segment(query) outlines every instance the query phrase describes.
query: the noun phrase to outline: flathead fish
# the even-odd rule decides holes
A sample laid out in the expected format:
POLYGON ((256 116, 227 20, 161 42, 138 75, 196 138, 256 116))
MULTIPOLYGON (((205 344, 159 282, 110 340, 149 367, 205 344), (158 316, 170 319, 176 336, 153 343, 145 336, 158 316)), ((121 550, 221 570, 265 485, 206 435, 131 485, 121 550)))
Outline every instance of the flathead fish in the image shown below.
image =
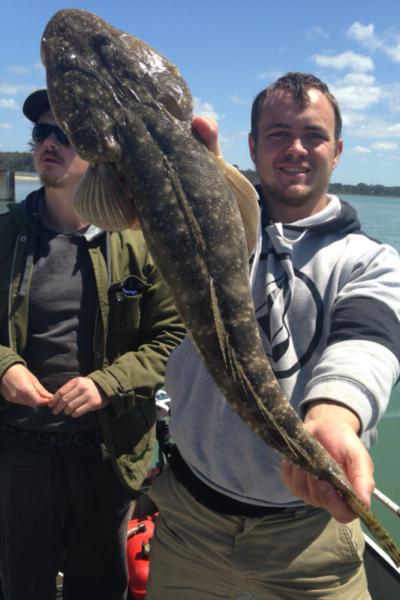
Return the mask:
MULTIPOLYGON (((76 210, 83 218, 107 229, 119 230, 130 226, 138 218, 146 241, 159 270, 169 286, 189 336, 220 391, 245 423, 266 443, 285 458, 310 476, 331 482, 396 563, 400 567, 400 551, 354 490, 341 468, 305 427, 284 396, 270 366, 260 339, 249 285, 248 268, 248 250, 254 242, 254 219, 250 228, 253 232, 247 239, 237 204, 220 170, 192 128, 192 97, 187 85, 175 66, 144 42, 115 28, 94 14, 78 10, 64 10, 55 14, 44 30, 41 48, 42 59, 47 72, 47 87, 54 116, 79 156, 91 163, 77 193, 76 210), (127 202, 120 183, 121 174, 132 196, 127 202)), ((254 210, 254 197, 249 200, 249 214, 254 210)), ((228 174, 236 182, 235 174, 228 174)))

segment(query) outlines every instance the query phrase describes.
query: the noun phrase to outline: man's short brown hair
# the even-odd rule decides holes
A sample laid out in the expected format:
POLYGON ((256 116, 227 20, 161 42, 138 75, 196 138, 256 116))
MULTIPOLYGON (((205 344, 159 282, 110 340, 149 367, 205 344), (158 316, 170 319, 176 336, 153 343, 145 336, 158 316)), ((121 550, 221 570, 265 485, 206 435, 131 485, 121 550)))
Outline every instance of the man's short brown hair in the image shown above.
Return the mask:
POLYGON ((335 130, 334 134, 336 143, 340 140, 342 125, 342 119, 338 103, 332 94, 331 94, 327 85, 316 77, 307 73, 289 72, 280 78, 257 95, 253 103, 251 115, 251 133, 256 145, 258 140, 258 126, 263 105, 267 98, 277 92, 283 92, 290 95, 295 100, 302 105, 306 105, 309 101, 309 90, 313 89, 317 90, 327 97, 334 111, 335 123, 335 130))

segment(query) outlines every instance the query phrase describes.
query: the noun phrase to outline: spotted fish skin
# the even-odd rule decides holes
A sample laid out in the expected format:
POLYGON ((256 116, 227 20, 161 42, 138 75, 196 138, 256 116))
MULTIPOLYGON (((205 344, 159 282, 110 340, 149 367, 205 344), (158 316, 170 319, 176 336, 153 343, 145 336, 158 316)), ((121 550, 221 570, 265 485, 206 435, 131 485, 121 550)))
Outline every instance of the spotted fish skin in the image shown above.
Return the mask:
MULTIPOLYGON (((46 27, 42 41, 42 59, 47 71, 47 86, 52 110, 59 125, 65 131, 78 154, 92 164, 115 163, 125 179, 132 194, 143 233, 155 262, 170 288, 189 336, 220 391, 245 423, 266 443, 286 459, 312 477, 330 481, 340 492, 396 563, 400 566, 400 551, 354 490, 340 467, 305 427, 284 396, 275 378, 260 340, 248 279, 248 259, 243 227, 237 205, 222 175, 205 147, 197 138, 192 127, 192 98, 187 85, 174 65, 145 43, 113 27, 95 15, 81 10, 64 10, 55 14, 46 27)), ((97 198, 89 197, 83 203, 95 203, 97 198)))

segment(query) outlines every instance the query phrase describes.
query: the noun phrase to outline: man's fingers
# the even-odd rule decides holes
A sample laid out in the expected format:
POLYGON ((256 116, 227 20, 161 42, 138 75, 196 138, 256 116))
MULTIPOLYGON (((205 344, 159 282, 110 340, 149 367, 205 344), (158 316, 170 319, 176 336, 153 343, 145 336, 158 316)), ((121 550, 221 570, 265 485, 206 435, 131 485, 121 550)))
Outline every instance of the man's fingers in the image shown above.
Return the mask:
POLYGON ((335 520, 341 523, 347 523, 355 519, 357 515, 353 511, 347 504, 340 494, 330 482, 310 477, 286 461, 283 461, 281 471, 282 478, 285 484, 295 496, 314 506, 323 508, 329 512, 335 520))
POLYGON ((90 411, 101 409, 108 405, 110 401, 104 391, 96 385, 94 381, 86 377, 78 377, 68 382, 55 393, 49 405, 53 410, 53 414, 58 414, 63 411, 66 415, 70 415, 74 417, 80 416, 90 411))
POLYGON ((207 147, 209 151, 216 155, 216 156, 223 159, 222 153, 218 139, 218 124, 215 120, 210 117, 195 117, 193 120, 193 126, 207 147))
POLYGON ((37 393, 42 397, 44 402, 47 403, 49 402, 47 401, 52 399, 53 395, 49 392, 41 385, 39 381, 37 381, 34 385, 34 387, 37 393))

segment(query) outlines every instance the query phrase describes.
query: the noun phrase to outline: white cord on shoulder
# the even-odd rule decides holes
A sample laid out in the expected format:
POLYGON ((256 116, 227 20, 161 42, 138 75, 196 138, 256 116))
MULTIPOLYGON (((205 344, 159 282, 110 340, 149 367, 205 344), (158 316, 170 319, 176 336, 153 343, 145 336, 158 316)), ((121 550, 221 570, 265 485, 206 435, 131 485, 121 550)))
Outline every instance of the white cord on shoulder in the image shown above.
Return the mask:
POLYGON ((259 212, 259 218, 257 238, 256 244, 254 250, 254 255, 253 253, 254 258, 251 269, 250 274, 250 288, 252 292, 253 290, 256 274, 258 267, 260 259, 262 246, 262 207, 260 207, 259 212))

